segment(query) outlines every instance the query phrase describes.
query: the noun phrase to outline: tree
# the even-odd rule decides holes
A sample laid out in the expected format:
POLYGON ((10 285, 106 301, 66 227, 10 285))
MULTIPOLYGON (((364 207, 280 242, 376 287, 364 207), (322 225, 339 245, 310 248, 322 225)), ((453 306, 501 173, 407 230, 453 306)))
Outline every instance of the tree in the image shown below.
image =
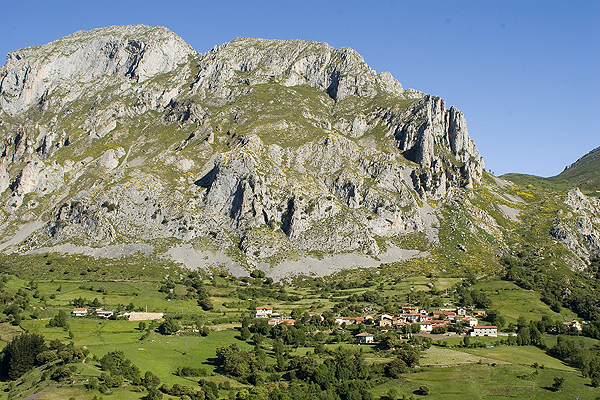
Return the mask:
POLYGON ((37 363, 37 356, 47 350, 43 335, 35 334, 23 333, 7 344, 3 351, 2 362, 2 369, 11 380, 15 380, 33 368, 37 363))
POLYGON ((399 378, 402 374, 407 372, 409 368, 405 362, 399 357, 393 359, 387 364, 386 369, 386 375, 392 378, 399 378))
POLYGON ((159 327, 158 329, 161 334, 166 335, 170 335, 178 331, 179 330, 179 326, 175 320, 171 316, 167 316, 164 321, 159 327))
POLYGON ((564 382, 564 378, 560 377, 555 377, 552 386, 552 390, 555 391, 559 391, 562 387, 564 382))
POLYGON ((198 305, 205 311, 209 311, 213 309, 214 307, 213 303, 212 302, 209 298, 205 298, 198 301, 198 305))
POLYGON ((47 326, 52 327, 67 327, 67 315, 65 311, 63 310, 59 310, 59 312, 53 318, 49 320, 47 326))
POLYGON ((120 375, 131 381, 139 381, 140 377, 140 370, 128 359, 127 359, 122 351, 114 351, 106 354, 100 360, 100 364, 102 369, 114 376, 120 375))
POLYGON ((252 334, 251 333, 247 326, 243 326, 240 332, 240 336, 243 341, 248 340, 252 334))

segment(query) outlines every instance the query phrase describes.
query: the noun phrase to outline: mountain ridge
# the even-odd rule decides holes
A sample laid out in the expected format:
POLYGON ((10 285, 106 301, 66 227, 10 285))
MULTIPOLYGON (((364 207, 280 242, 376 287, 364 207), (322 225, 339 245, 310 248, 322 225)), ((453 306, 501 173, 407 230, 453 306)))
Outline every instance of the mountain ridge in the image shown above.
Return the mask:
MULTIPOLYGON (((277 266, 296 261, 338 257, 337 268, 402 261, 405 254, 434 257, 439 269, 456 268, 462 261, 489 270, 498 248, 505 252, 526 203, 513 186, 484 172, 484 161, 468 133, 465 116, 455 107, 447 108, 443 99, 405 88, 388 73, 375 73, 353 49, 335 49, 326 43, 239 38, 200 54, 167 29, 135 26, 84 31, 30 50, 12 52, 11 61, 0 69, 0 135, 3 139, 0 178, 1 235, 23 235, 23 240, 5 245, 4 252, 28 252, 91 248, 140 248, 144 254, 175 259, 191 267, 260 268, 278 276, 277 266), (162 53, 164 45, 177 44, 174 49, 162 53)), ((585 252, 576 262, 585 264, 585 252)))

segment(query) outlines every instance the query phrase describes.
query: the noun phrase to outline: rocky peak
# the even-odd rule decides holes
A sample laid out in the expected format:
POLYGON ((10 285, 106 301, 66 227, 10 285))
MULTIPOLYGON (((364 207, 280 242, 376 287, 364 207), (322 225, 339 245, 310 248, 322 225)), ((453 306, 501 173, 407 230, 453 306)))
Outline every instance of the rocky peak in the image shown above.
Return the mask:
POLYGON ((77 98, 91 86, 106 78, 134 82, 142 82, 158 74, 171 71, 179 64, 187 61, 187 57, 197 53, 178 36, 165 27, 150 27, 143 25, 114 26, 86 31, 80 31, 66 37, 42 46, 25 48, 8 54, 6 64, 0 68, 0 108, 11 115, 19 114, 35 104, 43 104, 46 99, 55 92, 62 92, 66 98, 63 102, 77 98))
POLYGON ((198 71, 193 86, 198 89, 206 89, 213 93, 223 91, 226 86, 255 85, 276 82, 286 86, 306 85, 323 89, 335 100, 341 100, 353 95, 360 97, 374 97, 380 89, 399 96, 404 92, 400 83, 394 79, 388 71, 379 75, 368 66, 357 52, 350 48, 336 49, 325 43, 299 40, 271 40, 251 38, 239 38, 216 47, 204 55, 198 62, 198 71))

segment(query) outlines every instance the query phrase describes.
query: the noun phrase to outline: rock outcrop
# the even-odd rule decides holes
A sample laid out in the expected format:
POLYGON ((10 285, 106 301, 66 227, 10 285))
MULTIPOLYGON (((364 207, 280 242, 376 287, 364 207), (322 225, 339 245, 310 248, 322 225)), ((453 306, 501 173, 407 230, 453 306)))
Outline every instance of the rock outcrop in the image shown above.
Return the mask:
POLYGON ((13 116, 25 111, 34 105, 47 109, 51 104, 55 108, 59 108, 82 95, 91 87, 110 80, 110 84, 127 84, 133 82, 143 82, 158 74, 167 73, 182 63, 187 62, 187 57, 195 55, 195 51, 177 35, 165 28, 136 25, 135 26, 102 28, 91 31, 81 31, 46 45, 22 49, 8 54, 6 63, 0 70, 0 109, 13 116))
POLYGON ((571 249, 579 258, 581 262, 580 267, 583 268, 588 264, 590 259, 595 259, 600 258, 600 200, 586 196, 577 188, 573 188, 567 194, 565 203, 572 211, 573 215, 569 218, 562 218, 556 221, 550 232, 551 235, 571 249))
POLYGON ((385 246, 395 246, 407 238, 424 236, 431 245, 439 245, 439 213, 426 201, 444 201, 452 192, 469 190, 482 183, 484 162, 468 134, 464 116, 454 107, 447 109, 443 100, 404 87, 387 72, 376 74, 352 48, 335 49, 325 43, 239 38, 199 55, 179 37, 165 28, 130 26, 79 32, 44 46, 13 51, 0 71, 0 187, 5 211, 13 223, 34 218, 45 221, 45 228, 35 234, 30 246, 74 242, 96 246, 153 240, 204 241, 214 247, 241 253, 247 262, 276 264, 291 255, 359 252, 376 258, 385 246))

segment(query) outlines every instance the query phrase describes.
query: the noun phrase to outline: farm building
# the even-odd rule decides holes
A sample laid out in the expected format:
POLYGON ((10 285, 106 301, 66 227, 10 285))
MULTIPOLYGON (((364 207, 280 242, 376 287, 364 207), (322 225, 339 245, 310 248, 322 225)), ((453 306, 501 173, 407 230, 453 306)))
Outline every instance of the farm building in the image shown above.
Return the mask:
POLYGON ((497 326, 474 326, 470 332, 470 336, 482 336, 497 337, 497 326))
POLYGON ((372 334, 364 332, 359 334, 355 335, 356 341, 356 343, 361 344, 370 344, 374 342, 374 338, 373 334, 372 334))
POLYGON ((74 316, 80 317, 87 316, 87 309, 85 308, 74 308, 72 312, 74 316))
POLYGON ((164 314, 163 313, 141 312, 132 312, 123 314, 124 316, 128 316, 128 320, 131 321, 139 321, 154 320, 163 318, 164 314))

